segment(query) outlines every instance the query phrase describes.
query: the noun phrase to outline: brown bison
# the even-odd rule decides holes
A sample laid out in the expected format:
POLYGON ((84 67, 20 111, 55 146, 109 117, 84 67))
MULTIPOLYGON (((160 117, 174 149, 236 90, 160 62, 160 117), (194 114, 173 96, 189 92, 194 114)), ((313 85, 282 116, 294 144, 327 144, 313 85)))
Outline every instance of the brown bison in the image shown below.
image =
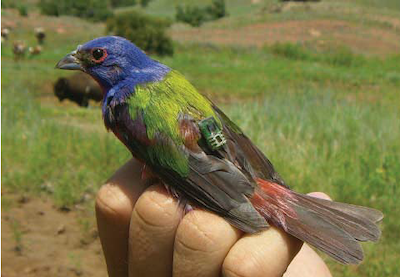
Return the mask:
POLYGON ((54 86, 54 93, 57 98, 61 101, 68 99, 78 104, 79 106, 86 107, 89 105, 89 98, 98 102, 102 100, 103 96, 102 91, 100 87, 92 78, 85 74, 80 72, 71 76, 67 78, 63 77, 58 79, 54 86))

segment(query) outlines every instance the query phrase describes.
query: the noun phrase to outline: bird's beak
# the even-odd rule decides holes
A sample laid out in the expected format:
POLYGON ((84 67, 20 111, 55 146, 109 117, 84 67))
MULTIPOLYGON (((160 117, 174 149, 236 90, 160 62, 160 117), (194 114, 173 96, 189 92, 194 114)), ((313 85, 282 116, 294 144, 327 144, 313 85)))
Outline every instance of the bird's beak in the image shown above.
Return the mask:
POLYGON ((76 53, 76 51, 74 51, 67 55, 63 58, 56 64, 55 68, 59 69, 72 70, 82 70, 83 72, 83 68, 81 64, 79 59, 75 57, 76 53))

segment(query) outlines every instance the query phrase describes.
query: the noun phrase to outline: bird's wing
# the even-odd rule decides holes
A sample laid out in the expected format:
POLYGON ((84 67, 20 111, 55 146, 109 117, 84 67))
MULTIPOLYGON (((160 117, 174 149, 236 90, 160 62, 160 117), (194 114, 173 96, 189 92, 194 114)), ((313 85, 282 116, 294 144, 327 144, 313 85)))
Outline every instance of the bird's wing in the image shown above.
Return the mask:
POLYGON ((198 197, 200 201, 205 201, 206 207, 211 199, 218 208, 217 213, 223 216, 234 225, 244 231, 249 232, 254 232, 266 228, 268 225, 264 218, 256 211, 247 198, 253 195, 255 187, 255 181, 240 170, 234 162, 212 150, 211 152, 204 142, 204 135, 200 132, 197 121, 187 114, 179 116, 179 127, 184 143, 184 151, 188 153, 189 169, 189 173, 186 180, 192 186, 201 191, 193 196, 198 197))
POLYGON ((150 140, 146 135, 146 127, 140 115, 133 120, 129 115, 129 108, 127 104, 115 106, 113 114, 115 124, 112 129, 117 136, 130 150, 134 156, 140 159, 169 186, 173 188, 178 194, 197 206, 214 212, 223 217, 236 227, 248 233, 253 233, 268 227, 268 223, 255 209, 248 198, 254 193, 255 183, 239 170, 235 164, 223 157, 207 153, 196 143, 201 136, 196 121, 188 115, 180 114, 177 120, 182 138, 182 146, 163 133, 156 133, 150 140), (183 168, 186 161, 187 169, 183 168))
POLYGON ((227 140, 228 152, 229 159, 234 161, 243 170, 253 178, 258 178, 272 181, 283 186, 288 187, 283 180, 275 170, 272 164, 264 154, 252 142, 235 123, 234 123, 214 104, 212 104, 213 109, 223 125, 223 132, 227 140))

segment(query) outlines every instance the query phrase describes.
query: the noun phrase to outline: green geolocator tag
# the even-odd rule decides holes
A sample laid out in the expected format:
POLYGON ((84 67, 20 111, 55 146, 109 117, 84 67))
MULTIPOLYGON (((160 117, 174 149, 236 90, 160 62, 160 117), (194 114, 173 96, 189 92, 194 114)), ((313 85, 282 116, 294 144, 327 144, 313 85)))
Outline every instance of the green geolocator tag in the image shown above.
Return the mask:
POLYGON ((214 117, 209 117, 200 121, 199 121, 198 125, 203 137, 210 148, 212 150, 216 150, 220 148, 225 144, 226 144, 226 140, 223 134, 221 129, 218 125, 214 117))

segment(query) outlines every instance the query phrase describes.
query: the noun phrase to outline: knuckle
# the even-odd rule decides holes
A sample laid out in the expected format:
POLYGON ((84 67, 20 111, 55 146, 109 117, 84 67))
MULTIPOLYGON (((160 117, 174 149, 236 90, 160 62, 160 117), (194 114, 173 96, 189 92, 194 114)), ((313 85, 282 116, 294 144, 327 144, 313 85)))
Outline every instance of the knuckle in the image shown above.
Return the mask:
POLYGON ((225 238, 225 232, 223 232, 224 225, 227 224, 221 219, 213 215, 212 216, 217 218, 217 220, 210 218, 210 214, 199 211, 192 211, 182 219, 177 231, 175 241, 176 245, 175 247, 177 251, 192 252, 200 252, 211 253, 219 250, 225 238))
POLYGON ((250 275, 242 275, 238 272, 234 270, 232 270, 229 268, 224 268, 223 266, 222 272, 222 276, 225 277, 247 277, 250 275))
POLYGON ((110 184, 104 184, 100 189, 97 194, 95 204, 96 202, 96 210, 101 213, 106 214, 116 215, 116 214, 120 215, 126 213, 130 213, 132 209, 130 208, 132 204, 130 200, 117 186, 110 184))
POLYGON ((176 203, 173 198, 163 193, 161 193, 156 190, 151 190, 145 192, 138 200, 135 206, 134 210, 134 214, 138 220, 138 223, 144 225, 145 228, 165 228, 172 225, 173 226, 177 224, 175 222, 179 221, 180 214, 176 203))
POLYGON ((265 272, 259 262, 252 258, 251 255, 246 255, 246 253, 238 254, 240 253, 229 253, 224 262, 222 268, 223 276, 228 277, 249 277, 262 276, 262 273, 265 272))

